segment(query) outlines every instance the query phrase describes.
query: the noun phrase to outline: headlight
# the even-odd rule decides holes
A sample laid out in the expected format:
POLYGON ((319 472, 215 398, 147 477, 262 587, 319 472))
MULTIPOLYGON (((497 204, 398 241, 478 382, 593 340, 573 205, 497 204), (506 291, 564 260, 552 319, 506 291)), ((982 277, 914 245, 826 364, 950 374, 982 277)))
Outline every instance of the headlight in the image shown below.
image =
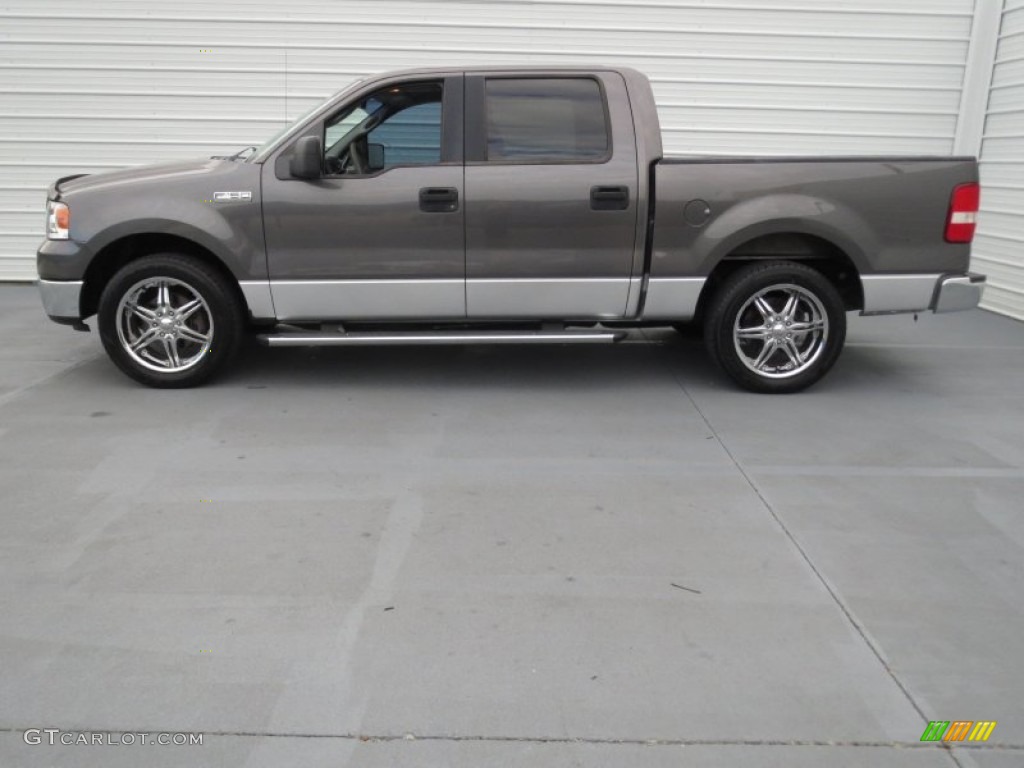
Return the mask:
POLYGON ((50 239, 68 239, 69 235, 70 219, 70 212, 67 205, 63 203, 52 201, 48 201, 47 228, 47 237, 50 239))

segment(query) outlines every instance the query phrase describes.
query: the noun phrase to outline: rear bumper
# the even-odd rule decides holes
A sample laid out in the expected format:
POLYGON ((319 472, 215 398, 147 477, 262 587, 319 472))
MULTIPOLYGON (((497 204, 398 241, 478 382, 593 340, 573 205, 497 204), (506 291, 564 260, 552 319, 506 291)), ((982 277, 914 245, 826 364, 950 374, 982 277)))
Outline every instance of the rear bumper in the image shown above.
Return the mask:
POLYGON ((931 307, 936 313, 966 310, 974 308, 978 305, 982 297, 986 282, 985 276, 977 273, 969 273, 965 275, 946 276, 940 279, 936 287, 934 299, 931 307))
POLYGON ((863 315, 879 315, 932 311, 945 312, 971 309, 977 306, 982 296, 986 279, 984 275, 974 273, 954 274, 920 273, 914 274, 890 274, 861 276, 864 299, 863 315))
POLYGON ((67 323, 73 323, 80 320, 80 298, 83 281, 55 281, 39 279, 38 283, 44 309, 49 317, 56 322, 67 323))

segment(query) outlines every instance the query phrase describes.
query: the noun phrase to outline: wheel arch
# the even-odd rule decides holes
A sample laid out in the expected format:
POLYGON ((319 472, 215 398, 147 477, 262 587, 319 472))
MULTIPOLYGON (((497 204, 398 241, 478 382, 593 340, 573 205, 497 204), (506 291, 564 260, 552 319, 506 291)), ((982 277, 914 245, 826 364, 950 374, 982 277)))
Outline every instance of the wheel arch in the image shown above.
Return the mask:
POLYGON ((781 227, 775 230, 751 235, 745 239, 738 238, 720 253, 713 268, 709 272, 698 301, 695 317, 701 318, 709 302, 720 285, 731 275, 748 264, 771 261, 793 261, 814 268, 830 280, 839 292, 848 311, 864 309, 863 288, 855 255, 834 240, 816 233, 781 227))
POLYGON ((137 232, 119 237, 110 241, 97 252, 85 271, 80 299, 80 317, 86 318, 96 313, 103 290, 113 276, 127 264, 149 255, 169 252, 187 255, 202 261, 216 270, 227 280, 247 317, 249 313, 248 304, 235 276, 222 259, 207 247, 186 236, 159 232, 137 232))

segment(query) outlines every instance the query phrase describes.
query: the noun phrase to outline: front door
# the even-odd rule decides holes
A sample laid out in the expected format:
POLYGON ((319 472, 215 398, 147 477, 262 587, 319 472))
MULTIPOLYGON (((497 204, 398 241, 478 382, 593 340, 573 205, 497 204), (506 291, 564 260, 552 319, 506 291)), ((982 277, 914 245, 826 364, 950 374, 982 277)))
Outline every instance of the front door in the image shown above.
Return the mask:
POLYGON ((286 150, 276 163, 263 165, 263 204, 269 274, 276 315, 281 321, 397 319, 465 319, 465 208, 462 156, 462 77, 396 82, 357 97, 305 134, 321 136, 323 151, 323 177, 309 181, 289 177, 286 150))
POLYGON ((549 75, 466 75, 467 312, 470 319, 614 319, 626 314, 636 242, 638 177, 635 140, 624 80, 617 73, 549 75), (622 107, 611 114, 607 108, 608 99, 622 107))

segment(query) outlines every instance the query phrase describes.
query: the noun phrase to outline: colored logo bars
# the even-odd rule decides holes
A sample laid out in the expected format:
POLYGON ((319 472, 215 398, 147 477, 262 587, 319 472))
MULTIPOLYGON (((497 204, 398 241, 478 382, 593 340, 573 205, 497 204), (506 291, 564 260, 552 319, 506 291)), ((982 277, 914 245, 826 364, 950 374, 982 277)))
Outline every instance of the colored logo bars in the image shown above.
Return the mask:
POLYGON ((920 741, 987 741, 998 723, 994 721, 930 721, 921 737, 920 741))

